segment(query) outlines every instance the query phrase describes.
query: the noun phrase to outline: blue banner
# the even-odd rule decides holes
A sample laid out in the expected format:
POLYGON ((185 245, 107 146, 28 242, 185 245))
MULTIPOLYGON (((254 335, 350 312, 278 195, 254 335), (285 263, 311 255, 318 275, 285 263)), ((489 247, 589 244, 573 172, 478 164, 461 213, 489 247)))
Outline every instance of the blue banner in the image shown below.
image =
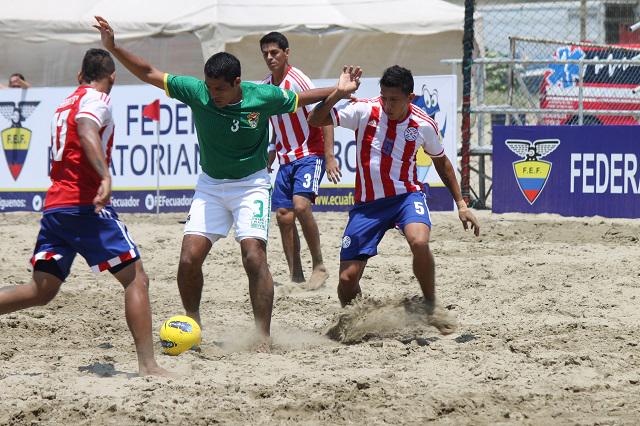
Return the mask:
POLYGON ((616 218, 640 218, 640 126, 494 126, 493 131, 493 212, 556 213, 565 216, 600 216, 616 218))

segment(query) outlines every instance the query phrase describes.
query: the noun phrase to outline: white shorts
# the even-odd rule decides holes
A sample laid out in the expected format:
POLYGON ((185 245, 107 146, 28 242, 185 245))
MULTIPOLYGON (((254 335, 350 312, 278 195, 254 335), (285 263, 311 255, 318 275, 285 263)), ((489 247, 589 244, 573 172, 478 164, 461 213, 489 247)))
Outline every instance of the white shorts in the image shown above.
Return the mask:
POLYGON ((226 237, 232 225, 235 227, 237 241, 247 238, 256 238, 267 242, 271 205, 271 184, 269 174, 264 170, 240 179, 215 179, 203 173, 199 176, 189 213, 184 230, 184 234, 192 234, 205 236, 213 242, 222 237, 226 237))

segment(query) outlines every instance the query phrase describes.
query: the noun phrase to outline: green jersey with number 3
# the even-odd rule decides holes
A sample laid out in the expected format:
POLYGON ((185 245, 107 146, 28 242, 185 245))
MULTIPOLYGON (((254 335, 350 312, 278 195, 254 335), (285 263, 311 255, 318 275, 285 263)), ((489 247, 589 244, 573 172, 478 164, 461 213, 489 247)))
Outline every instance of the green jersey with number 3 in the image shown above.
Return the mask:
POLYGON ((177 99, 190 106, 197 133, 200 153, 200 165, 205 173, 214 179, 240 179, 267 167, 269 116, 293 112, 297 107, 297 96, 295 92, 270 85, 241 82, 242 96, 241 102, 220 108, 216 107, 203 80, 194 77, 165 74, 165 90, 168 96, 177 99))

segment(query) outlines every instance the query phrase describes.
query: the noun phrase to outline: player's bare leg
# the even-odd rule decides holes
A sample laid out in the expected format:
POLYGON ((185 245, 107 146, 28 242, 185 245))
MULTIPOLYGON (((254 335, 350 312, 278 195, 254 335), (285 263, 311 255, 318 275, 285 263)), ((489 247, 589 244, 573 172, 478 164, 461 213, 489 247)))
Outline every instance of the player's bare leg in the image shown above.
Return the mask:
POLYGON ((252 305, 256 327, 260 337, 260 341, 255 349, 261 352, 269 352, 271 343, 270 334, 270 327, 274 295, 273 280, 267 264, 266 243, 261 240, 253 238, 246 238, 240 241, 243 265, 248 276, 250 297, 252 305))
POLYGON ((280 231, 284 254, 288 264, 290 276, 292 282, 301 283, 305 281, 304 275, 301 262, 300 251, 300 241, 295 221, 295 215, 293 209, 279 208, 276 213, 276 218, 280 231))
POLYGON ((294 195, 293 199, 295 216, 300 222, 305 239, 309 248, 312 259, 312 263, 313 269, 312 274, 306 285, 309 290, 314 290, 319 288, 326 282, 328 275, 326 268, 323 263, 320 241, 319 230, 312 212, 312 205, 311 200, 303 196, 298 195, 294 195))
POLYGON ((35 306, 43 306, 50 302, 57 294, 62 282, 59 278, 51 274, 40 271, 34 271, 32 279, 29 284, 4 287, 0 289, 0 315, 35 306))
POLYGON ((358 260, 350 260, 348 261, 341 261, 340 266, 338 290, 338 297, 343 308, 354 300, 362 292, 359 283, 365 268, 367 262, 358 260))
POLYGON ((112 275, 123 285, 125 292, 125 313, 128 326, 134 339, 138 360, 139 373, 142 377, 146 375, 171 376, 169 372, 158 365, 155 359, 153 347, 151 310, 148 293, 149 281, 142 265, 142 261, 138 260, 112 275))
POLYGON ((177 278, 178 286, 184 309, 186 315, 194 319, 202 329, 202 324, 199 310, 204 280, 203 279, 202 266, 212 246, 211 242, 208 238, 198 235, 187 234, 183 237, 179 264, 177 278))
POLYGON ((427 307, 427 314, 429 323, 435 327, 443 334, 449 334, 456 330, 457 322, 455 317, 448 311, 436 302, 435 289, 435 261, 429 246, 429 239, 430 231, 427 225, 422 223, 412 223, 406 225, 403 231, 411 249, 413 256, 413 271, 421 287, 427 307))

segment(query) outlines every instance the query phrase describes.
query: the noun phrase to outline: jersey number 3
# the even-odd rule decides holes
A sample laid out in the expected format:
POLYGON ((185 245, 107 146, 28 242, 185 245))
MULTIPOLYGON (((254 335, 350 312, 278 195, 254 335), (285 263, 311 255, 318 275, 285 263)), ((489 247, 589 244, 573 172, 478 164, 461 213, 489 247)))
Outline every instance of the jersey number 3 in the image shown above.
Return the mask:
POLYGON ((234 119, 231 127, 231 131, 235 133, 236 132, 239 130, 239 120, 234 119))

